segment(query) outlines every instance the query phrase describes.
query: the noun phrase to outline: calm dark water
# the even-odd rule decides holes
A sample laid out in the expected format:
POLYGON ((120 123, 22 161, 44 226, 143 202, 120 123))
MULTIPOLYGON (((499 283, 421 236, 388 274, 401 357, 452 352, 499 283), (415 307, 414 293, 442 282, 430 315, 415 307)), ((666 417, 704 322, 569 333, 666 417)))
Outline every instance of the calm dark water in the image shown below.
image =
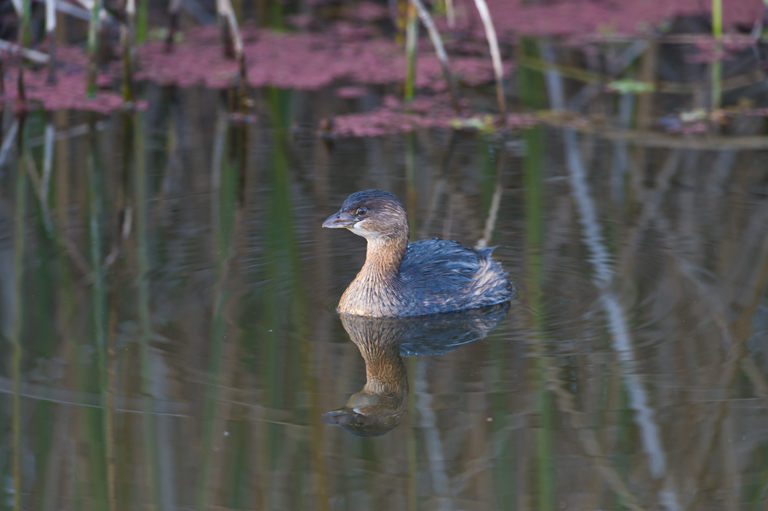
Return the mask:
MULTIPOLYGON (((59 138, 47 178, 44 159, 45 116, 35 113, 26 122, 27 163, 13 151, 3 167, 0 209, 0 289, 3 342, 0 387, 0 466, 4 508, 14 508, 14 484, 20 484, 22 509, 501 510, 607 509, 734 510, 764 509, 768 469, 768 361, 766 352, 768 255, 768 152, 716 141, 710 145, 669 137, 623 139, 610 130, 587 133, 542 125, 501 139, 436 131, 372 139, 338 139, 330 146, 302 127, 329 112, 323 93, 262 92, 257 99, 269 114, 243 125, 226 121, 218 94, 203 90, 150 89, 148 112, 95 119, 77 111, 52 115, 59 138), (435 319, 344 324, 332 307, 364 262, 364 239, 319 227, 349 193, 366 188, 390 189, 407 205, 415 238, 438 236, 471 245, 500 245, 495 254, 518 286, 520 298, 506 310, 487 311, 435 325, 435 319), (379 405, 380 436, 361 438, 321 420, 322 414, 346 406, 379 405), (370 379, 386 380, 389 391, 380 394, 366 386, 366 362, 370 379)), ((735 120, 745 136, 759 127, 735 120)))

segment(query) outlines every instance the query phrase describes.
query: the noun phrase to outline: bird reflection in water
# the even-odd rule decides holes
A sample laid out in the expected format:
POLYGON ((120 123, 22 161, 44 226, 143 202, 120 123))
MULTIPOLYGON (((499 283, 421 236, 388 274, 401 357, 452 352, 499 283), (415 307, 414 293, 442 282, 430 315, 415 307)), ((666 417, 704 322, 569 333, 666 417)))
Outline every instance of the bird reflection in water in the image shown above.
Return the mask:
POLYGON ((440 355, 455 350, 460 346, 484 337, 492 330, 509 309, 509 302, 484 308, 425 316, 398 318, 383 317, 379 318, 341 314, 342 324, 364 359, 366 368, 366 383, 362 389, 351 396, 344 407, 322 414, 322 421, 328 424, 338 425, 353 435, 361 437, 371 437, 383 435, 400 424, 406 410, 408 391, 407 373, 402 358, 406 356, 440 355))

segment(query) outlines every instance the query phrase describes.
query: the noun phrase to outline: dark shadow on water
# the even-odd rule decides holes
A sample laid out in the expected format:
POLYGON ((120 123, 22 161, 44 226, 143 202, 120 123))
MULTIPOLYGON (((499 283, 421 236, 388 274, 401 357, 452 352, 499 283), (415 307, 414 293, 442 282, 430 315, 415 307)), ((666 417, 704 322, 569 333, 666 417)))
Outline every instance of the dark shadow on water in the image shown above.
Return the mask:
POLYGON ((385 434, 400 424, 407 409, 408 388, 407 372, 401 357, 441 355, 455 350, 461 346, 485 337, 491 332, 508 311, 511 304, 507 302, 480 309, 406 318, 378 318, 341 314, 342 324, 364 359, 366 368, 366 384, 361 390, 351 396, 344 407, 323 414, 322 419, 326 424, 339 425, 348 432, 359 437, 373 437, 385 434))

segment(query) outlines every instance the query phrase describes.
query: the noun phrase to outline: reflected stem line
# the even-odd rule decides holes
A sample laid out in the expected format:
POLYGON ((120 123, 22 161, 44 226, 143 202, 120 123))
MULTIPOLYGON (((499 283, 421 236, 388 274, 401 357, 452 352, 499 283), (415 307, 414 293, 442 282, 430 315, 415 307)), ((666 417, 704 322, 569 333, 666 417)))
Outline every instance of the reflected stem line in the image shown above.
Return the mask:
POLYGON ((157 447, 157 434, 156 419, 154 413, 154 397, 152 387, 152 375, 149 339, 152 331, 150 312, 150 293, 148 279, 148 225, 147 210, 148 206, 144 130, 139 129, 140 116, 133 114, 133 131, 135 138, 135 176, 136 246, 138 274, 136 279, 139 319, 141 325, 139 338, 140 360, 140 386, 144 411, 144 447, 149 466, 146 477, 151 502, 155 509, 159 509, 162 501, 159 462, 159 451, 157 447))
MULTIPOLYGON (((16 200, 14 225, 13 286, 13 294, 15 302, 13 321, 9 336, 12 349, 12 357, 11 361, 13 385, 12 420, 11 426, 13 451, 12 466, 14 495, 13 500, 13 510, 18 511, 22 510, 21 439, 21 367, 22 357, 21 334, 23 314, 22 294, 24 259, 24 222, 26 206, 26 156, 23 145, 23 136, 19 135, 19 158, 16 177, 15 196, 16 200)), ((23 134, 24 118, 19 121, 19 131, 23 134)))
MULTIPOLYGON (((418 477, 417 450, 416 425, 410 421, 415 421, 416 403, 417 397, 415 391, 415 386, 410 386, 408 394, 408 409, 409 425, 407 439, 408 487, 408 511, 416 511, 418 507, 417 478, 418 477)), ((411 376, 415 374, 417 370, 417 357, 408 357, 408 371, 411 376)))
POLYGON ((229 300, 229 293, 226 286, 231 257, 234 252, 232 245, 233 232, 237 230, 238 219, 236 212, 231 227, 224 225, 222 211, 225 206, 222 200, 222 184, 225 161, 228 126, 225 112, 219 112, 212 166, 212 207, 211 214, 212 224, 217 232, 214 254, 217 277, 214 290, 214 300, 212 317, 210 362, 206 384, 202 431, 202 446, 196 508, 201 511, 209 508, 210 480, 213 457, 216 412, 218 405, 219 377, 221 371, 226 333, 226 324, 223 317, 225 307, 229 300))
MULTIPOLYGON (((543 178, 544 174, 544 132, 542 127, 535 127, 524 131, 523 135, 528 150, 524 160, 525 217, 526 229, 526 267, 527 271, 525 301, 530 310, 535 312, 529 316, 531 332, 538 339, 543 339, 546 335, 544 318, 542 314, 542 282, 544 278, 544 269, 542 247, 544 232, 543 178)), ((537 494, 538 509, 542 511, 554 510, 554 467, 552 459, 552 437, 553 415, 552 397, 548 387, 547 370, 549 362, 541 342, 531 343, 531 349, 535 358, 536 398, 538 412, 541 418, 541 426, 535 429, 537 494)))
POLYGON ((660 429, 649 401, 648 393, 639 375, 633 370, 633 365, 637 358, 632 343, 625 311, 618 298, 611 289, 612 271, 609 264, 610 258, 597 219, 594 203, 590 195, 585 172, 579 153, 575 131, 566 127, 564 135, 571 192, 574 198, 580 223, 584 234, 584 241, 588 248, 593 269, 593 283, 600 293, 600 303, 605 313, 612 341, 611 345, 617 355, 629 396, 630 407, 635 411, 634 419, 639 429, 643 447, 647 454, 651 473, 655 478, 664 478, 665 486, 660 493, 661 499, 669 509, 680 509, 677 493, 667 471, 667 457, 661 440, 660 429))
POLYGON ((456 149, 458 136, 456 130, 451 130, 451 134, 444 156, 441 166, 441 174, 434 186, 429 208, 424 221, 420 238, 427 238, 429 234, 432 222, 445 190, 445 186, 450 173, 451 163, 456 149))
POLYGON ((502 178, 504 162, 504 142, 503 139, 497 151, 496 172, 496 177, 494 187, 494 192, 485 225, 482 238, 476 243, 475 249, 478 250, 488 247, 494 232, 503 193, 502 178))
POLYGON ((113 419, 111 415, 110 403, 105 321, 105 310, 106 296, 104 270, 101 263, 102 243, 99 219, 102 215, 100 199, 100 187, 97 181, 100 168, 97 152, 97 144, 96 133, 93 129, 89 134, 89 149, 87 161, 89 228, 90 239, 89 243, 91 262, 94 268, 93 291, 93 315, 98 371, 98 386, 100 395, 101 409, 102 429, 106 470, 106 484, 110 511, 114 511, 116 502, 115 496, 113 464, 114 456, 114 444, 110 441, 114 438, 113 431, 113 419))

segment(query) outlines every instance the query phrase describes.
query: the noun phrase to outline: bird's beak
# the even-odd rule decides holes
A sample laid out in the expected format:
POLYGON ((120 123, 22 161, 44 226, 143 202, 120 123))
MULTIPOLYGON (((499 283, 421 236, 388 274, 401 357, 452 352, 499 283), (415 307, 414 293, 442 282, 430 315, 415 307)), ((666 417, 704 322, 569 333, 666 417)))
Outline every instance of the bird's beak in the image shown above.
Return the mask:
POLYGON ((324 228, 348 228, 352 226, 357 222, 356 218, 347 212, 340 211, 328 217, 323 223, 322 226, 324 228))
POLYGON ((354 412, 343 408, 341 409, 332 411, 322 414, 321 418, 323 422, 327 424, 344 426, 354 424, 357 414, 354 412))

